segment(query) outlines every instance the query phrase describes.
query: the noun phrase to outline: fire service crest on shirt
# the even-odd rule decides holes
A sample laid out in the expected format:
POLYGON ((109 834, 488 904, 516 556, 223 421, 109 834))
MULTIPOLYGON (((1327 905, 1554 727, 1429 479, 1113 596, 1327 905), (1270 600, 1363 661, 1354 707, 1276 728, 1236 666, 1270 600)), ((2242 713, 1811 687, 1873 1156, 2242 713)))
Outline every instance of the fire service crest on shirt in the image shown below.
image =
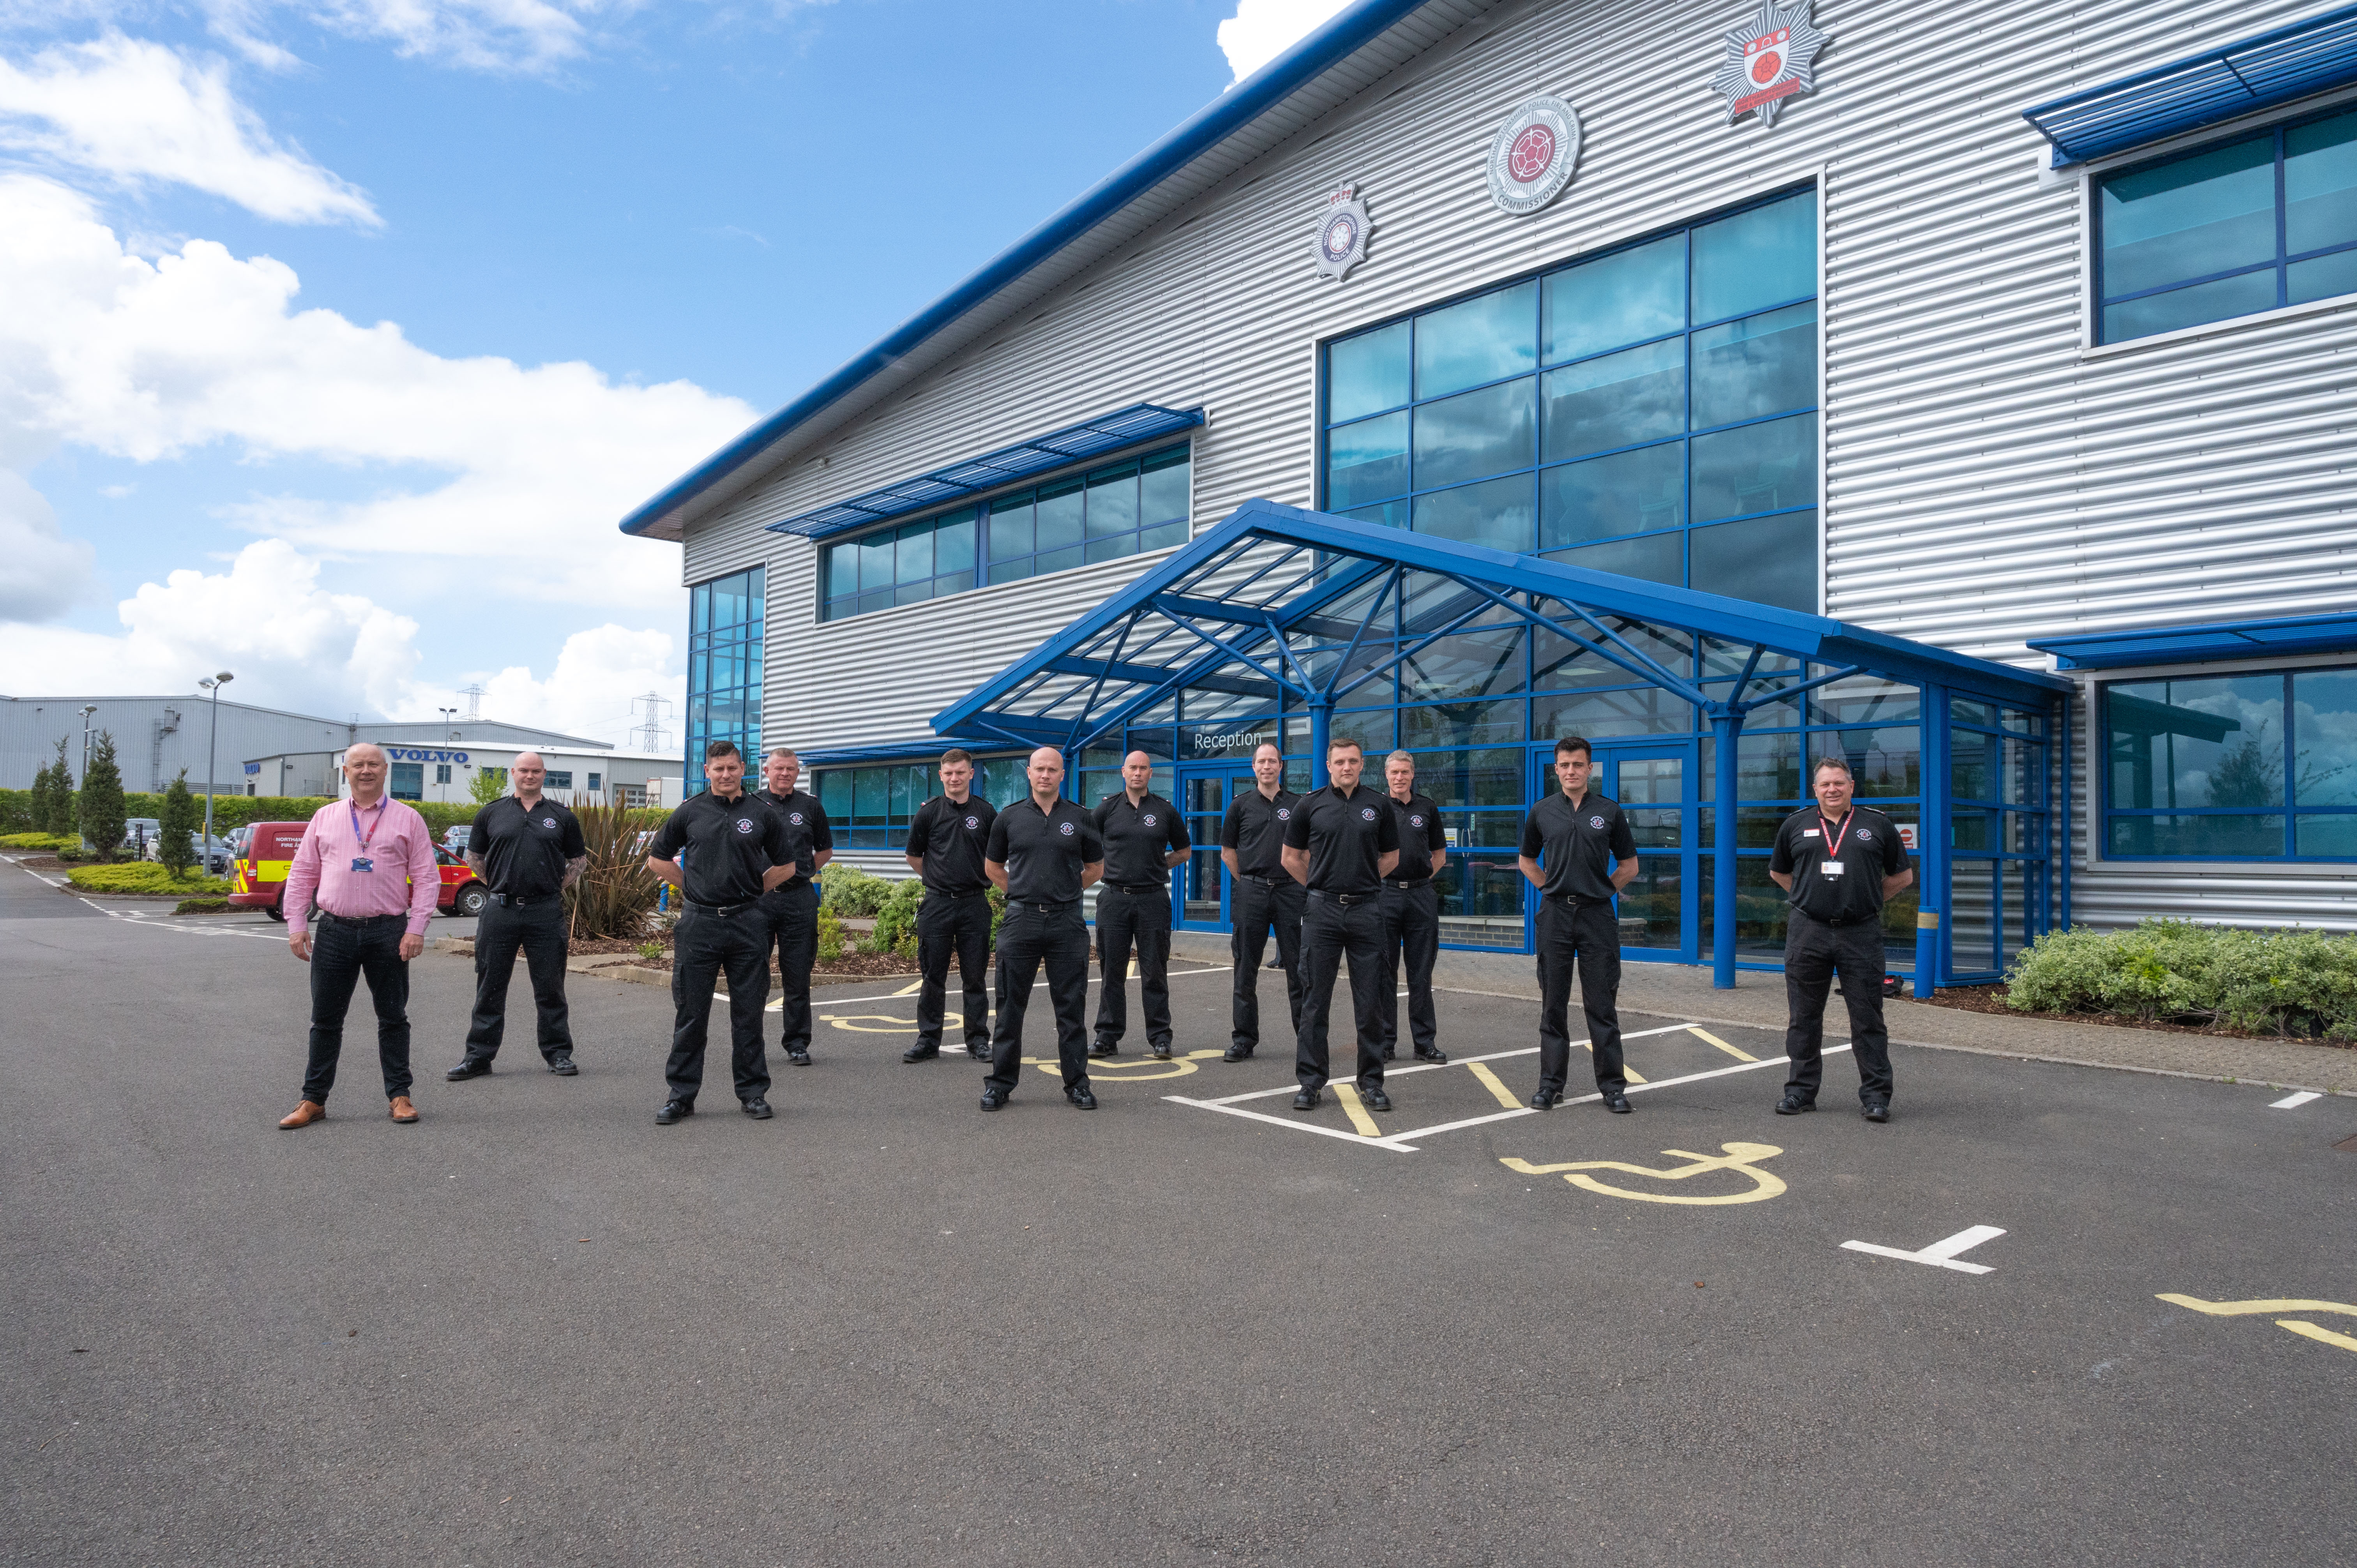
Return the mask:
POLYGON ((1756 113, 1761 126, 1771 126, 1783 102, 1792 96, 1814 91, 1811 64, 1828 37, 1810 24, 1811 0, 1794 0, 1786 5, 1765 0, 1758 16, 1727 34, 1725 60, 1711 85, 1726 97, 1728 124, 1746 113, 1756 113))
POLYGON ((1344 186, 1328 195, 1328 207, 1315 240, 1315 253, 1318 274, 1340 283, 1363 258, 1371 224, 1365 202, 1358 198, 1353 186, 1344 186))

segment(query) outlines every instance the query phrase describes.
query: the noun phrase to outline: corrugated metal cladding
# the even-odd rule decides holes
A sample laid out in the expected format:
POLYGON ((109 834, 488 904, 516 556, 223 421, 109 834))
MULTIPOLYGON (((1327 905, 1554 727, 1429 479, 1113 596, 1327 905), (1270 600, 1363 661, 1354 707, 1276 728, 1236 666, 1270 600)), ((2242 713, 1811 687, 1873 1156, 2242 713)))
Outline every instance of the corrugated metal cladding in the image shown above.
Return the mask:
MULTIPOLYGON (((1305 505, 1313 499, 1315 346, 1321 339, 1781 188, 1819 180, 1824 217, 1826 613, 1989 658, 2039 665, 2026 638, 2136 622, 2213 619, 2346 606, 2357 579, 2341 454, 2357 405, 2357 311, 2340 310, 2090 354, 2084 350, 2083 185, 2040 178, 2044 145, 2020 108, 2294 18, 2309 6, 2285 0, 2181 5, 2006 4, 1963 11, 1928 0, 1818 0, 1817 94, 1788 102, 1776 126, 1728 125, 1709 85, 1727 29, 1757 8, 1733 4, 1518 4, 1478 15, 921 375, 687 536, 689 581, 766 560, 770 573, 766 734, 802 745, 850 745, 925 735, 926 716, 1096 602, 1146 563, 1134 560, 830 624, 816 622, 813 547, 761 532, 763 523, 1125 402, 1207 408, 1192 476, 1199 528, 1253 495, 1305 505), (1490 208, 1480 169, 1491 134, 1516 102, 1542 90, 1577 104, 1587 138, 1574 184, 1545 213, 1517 221, 1490 208), (1315 276, 1308 251, 1327 190, 1347 180, 1368 200, 1374 223, 1366 262, 1340 286, 1315 276)), ((2210 919, 2357 923, 2345 879, 2111 872, 2079 859, 2074 912, 2105 923, 2190 897, 2210 919)))

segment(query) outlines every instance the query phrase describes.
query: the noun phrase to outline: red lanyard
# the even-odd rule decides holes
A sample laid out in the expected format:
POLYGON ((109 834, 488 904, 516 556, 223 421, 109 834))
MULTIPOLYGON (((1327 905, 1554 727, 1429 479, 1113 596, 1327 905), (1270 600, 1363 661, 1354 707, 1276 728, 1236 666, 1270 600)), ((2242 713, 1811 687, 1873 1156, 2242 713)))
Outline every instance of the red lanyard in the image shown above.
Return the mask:
POLYGON ((356 841, 356 854, 365 855, 375 832, 381 827, 385 815, 385 801, 381 798, 374 808, 376 816, 365 837, 361 835, 360 811, 356 805, 349 805, 356 841))
POLYGON ((1837 858, 1842 841, 1855 815, 1855 806, 1845 816, 1838 833, 1835 832, 1819 812, 1821 831, 1825 837, 1826 845, 1825 854, 1828 860, 1837 858))

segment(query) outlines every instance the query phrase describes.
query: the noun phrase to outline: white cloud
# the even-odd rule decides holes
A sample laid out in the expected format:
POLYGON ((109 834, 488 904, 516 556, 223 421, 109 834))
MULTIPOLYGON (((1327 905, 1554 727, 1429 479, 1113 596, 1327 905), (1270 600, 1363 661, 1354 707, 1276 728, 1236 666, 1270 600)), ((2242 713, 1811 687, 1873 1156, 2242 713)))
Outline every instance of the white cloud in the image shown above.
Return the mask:
POLYGON ((1219 23, 1216 39, 1230 63, 1234 82, 1242 81, 1342 10, 1351 0, 1238 0, 1237 14, 1219 23))
POLYGON ((88 589, 92 551, 87 542, 65 538, 59 530, 50 503, 18 474, 0 467, 0 620, 45 620, 62 613, 88 589))
POLYGON ((480 711, 487 716, 542 725, 564 733, 620 745, 632 724, 632 700, 651 691, 670 701, 672 714, 679 714, 684 694, 684 676, 672 672, 673 636, 655 629, 634 630, 609 623, 568 636, 546 681, 536 680, 528 667, 511 666, 484 680, 480 711))
POLYGON ((188 59, 164 45, 112 34, 93 42, 47 48, 21 64, 0 59, 0 145, 128 185, 162 181, 179 183, 225 198, 265 218, 289 222, 350 222, 372 226, 382 221, 363 192, 272 136, 256 115, 233 96, 221 62, 188 59))
POLYGON ((567 5, 539 0, 329 0, 317 7, 316 16, 350 34, 388 41, 403 55, 436 59, 483 70, 537 70, 581 52, 585 33, 580 15, 599 9, 594 0, 567 5))

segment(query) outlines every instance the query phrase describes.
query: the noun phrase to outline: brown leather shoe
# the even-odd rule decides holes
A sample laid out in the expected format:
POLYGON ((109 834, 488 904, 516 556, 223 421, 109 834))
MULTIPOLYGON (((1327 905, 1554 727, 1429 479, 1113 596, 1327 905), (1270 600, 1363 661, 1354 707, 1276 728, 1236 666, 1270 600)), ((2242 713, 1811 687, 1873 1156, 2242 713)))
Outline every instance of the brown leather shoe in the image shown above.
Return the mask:
POLYGON ((419 1115, 408 1096, 394 1096, 390 1102, 391 1118, 394 1122, 410 1123, 419 1121, 419 1115))
POLYGON ((284 1130, 298 1129, 326 1117, 323 1104, 303 1100, 295 1111, 281 1120, 277 1126, 284 1130))

